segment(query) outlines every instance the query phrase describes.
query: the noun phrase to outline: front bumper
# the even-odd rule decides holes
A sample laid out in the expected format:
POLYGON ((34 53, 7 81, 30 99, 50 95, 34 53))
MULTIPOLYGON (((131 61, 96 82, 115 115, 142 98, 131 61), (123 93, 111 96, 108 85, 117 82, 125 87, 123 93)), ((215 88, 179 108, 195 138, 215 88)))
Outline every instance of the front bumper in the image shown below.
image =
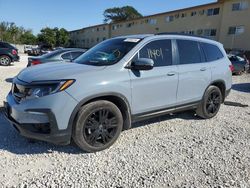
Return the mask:
POLYGON ((12 60, 14 61, 12 62, 17 61, 17 63, 20 59, 20 56, 16 55, 14 56, 13 56, 12 60))
POLYGON ((22 136, 29 138, 48 142, 60 145, 66 145, 70 143, 71 138, 71 134, 69 130, 58 130, 58 128, 54 114, 48 109, 38 109, 35 111, 45 114, 49 117, 49 122, 47 123, 38 123, 22 124, 16 121, 11 115, 11 108, 7 102, 4 102, 4 113, 6 118, 22 136))
POLYGON ((7 97, 7 102, 4 102, 5 116, 7 119, 21 135, 28 138, 35 139, 52 143, 62 145, 66 145, 70 143, 71 139, 71 128, 72 127, 68 126, 71 113, 76 105, 76 101, 75 101, 67 94, 63 92, 53 95, 46 97, 42 97, 38 99, 24 101, 19 104, 14 99, 10 91, 7 97))

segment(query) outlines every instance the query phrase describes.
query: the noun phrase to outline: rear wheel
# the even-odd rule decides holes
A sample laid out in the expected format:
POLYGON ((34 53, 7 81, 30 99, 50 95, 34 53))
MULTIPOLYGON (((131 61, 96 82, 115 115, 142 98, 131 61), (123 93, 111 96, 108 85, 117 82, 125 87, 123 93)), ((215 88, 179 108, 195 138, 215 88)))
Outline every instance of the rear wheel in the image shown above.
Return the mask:
POLYGON ((208 119, 213 117, 217 114, 219 110, 223 99, 222 98, 222 94, 219 88, 215 86, 209 86, 205 93, 202 101, 198 107, 196 111, 197 115, 205 119, 208 119))
POLYGON ((3 56, 0 56, 0 65, 6 66, 10 65, 11 61, 10 57, 9 57, 5 55, 1 55, 3 56))
POLYGON ((101 100, 99 101, 92 102, 82 107, 78 114, 72 137, 76 144, 83 150, 89 152, 94 152, 103 150, 109 147, 116 141, 120 134, 122 130, 123 124, 123 120, 122 115, 118 107, 112 103, 108 101, 101 100))

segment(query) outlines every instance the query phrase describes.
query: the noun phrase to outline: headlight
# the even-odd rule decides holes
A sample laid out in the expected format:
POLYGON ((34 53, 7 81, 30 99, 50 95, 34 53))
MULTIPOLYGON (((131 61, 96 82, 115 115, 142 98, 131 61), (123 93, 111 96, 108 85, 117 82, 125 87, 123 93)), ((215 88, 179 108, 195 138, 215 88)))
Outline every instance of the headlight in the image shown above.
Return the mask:
POLYGON ((74 83, 74 80, 66 80, 68 81, 63 81, 51 83, 45 84, 39 84, 31 87, 28 92, 26 97, 27 99, 36 98, 42 97, 48 95, 65 90, 69 87, 74 83))

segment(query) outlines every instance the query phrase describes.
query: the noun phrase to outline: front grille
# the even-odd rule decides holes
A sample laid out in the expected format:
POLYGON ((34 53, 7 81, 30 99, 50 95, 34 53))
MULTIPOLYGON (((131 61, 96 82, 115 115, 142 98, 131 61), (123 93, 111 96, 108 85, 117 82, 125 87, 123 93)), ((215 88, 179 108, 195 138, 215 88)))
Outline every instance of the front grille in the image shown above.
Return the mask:
POLYGON ((18 84, 13 83, 12 88, 12 93, 14 98, 17 103, 19 103, 24 99, 25 99, 28 94, 29 88, 26 87, 18 84))

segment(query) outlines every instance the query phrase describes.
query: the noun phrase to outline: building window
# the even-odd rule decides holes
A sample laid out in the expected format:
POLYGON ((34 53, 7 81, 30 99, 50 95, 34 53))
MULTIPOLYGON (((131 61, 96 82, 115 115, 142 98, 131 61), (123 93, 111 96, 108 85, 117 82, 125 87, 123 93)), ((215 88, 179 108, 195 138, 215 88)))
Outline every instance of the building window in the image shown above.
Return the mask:
POLYGON ((174 16, 167 16, 166 18, 166 22, 170 22, 174 21, 174 16))
POLYGON ((209 37, 216 36, 217 30, 215 29, 205 29, 204 32, 204 36, 205 36, 209 37))
POLYGON ((229 27, 228 34, 231 35, 238 35, 244 33, 245 29, 245 27, 243 26, 237 26, 235 27, 229 27))
POLYGON ((192 11, 191 14, 191 16, 194 16, 198 13, 196 11, 192 11))
POLYGON ((187 13, 182 13, 181 16, 183 18, 187 16, 187 13))
POLYGON ((150 19, 149 22, 149 24, 154 25, 158 24, 157 23, 157 19, 150 19))
POLYGON ((198 29, 197 31, 197 35, 202 35, 203 33, 203 29, 198 29))
POLYGON ((99 28, 97 26, 96 31, 99 31, 99 28))
POLYGON ((199 15, 204 15, 205 14, 205 10, 200 10, 199 13, 199 15))
POLYGON ((175 14, 175 18, 178 19, 180 16, 179 12, 178 14, 175 14))
POLYGON ((103 27, 103 31, 107 30, 106 29, 106 27, 103 27))
POLYGON ((133 22, 129 23, 125 26, 129 28, 133 26, 134 25, 136 24, 133 22))
POLYGON ((98 39, 97 37, 96 42, 99 42, 99 38, 98 39))
POLYGON ((103 41, 106 40, 106 37, 103 37, 103 41))
POLYGON ((215 8, 213 9, 208 9, 207 12, 207 16, 219 15, 220 9, 221 8, 215 8))
POLYGON ((241 3, 236 3, 232 4, 232 11, 237 11, 244 10, 248 9, 248 2, 239 2, 241 3))
POLYGON ((192 30, 193 31, 188 31, 188 34, 193 35, 196 33, 192 30))

